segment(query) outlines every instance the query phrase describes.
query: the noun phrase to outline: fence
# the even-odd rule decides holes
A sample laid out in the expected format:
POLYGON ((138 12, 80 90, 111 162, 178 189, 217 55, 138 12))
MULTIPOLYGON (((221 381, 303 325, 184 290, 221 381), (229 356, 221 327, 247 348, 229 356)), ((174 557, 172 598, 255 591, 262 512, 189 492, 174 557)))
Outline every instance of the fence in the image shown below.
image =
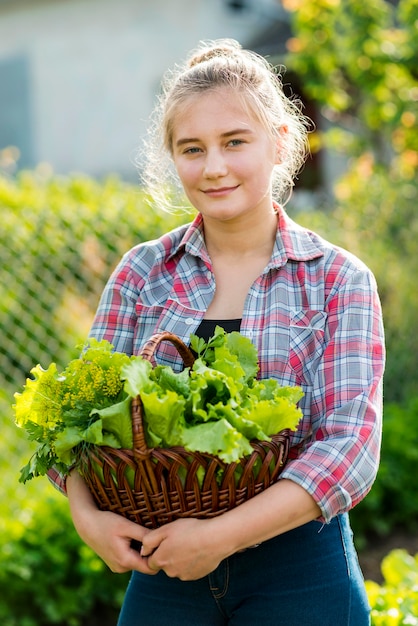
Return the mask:
POLYGON ((184 221, 185 217, 181 218, 151 210, 146 197, 139 187, 125 184, 113 177, 101 184, 83 176, 43 179, 40 175, 25 173, 16 181, 0 177, 0 204, 1 210, 0 257, 2 276, 0 287, 0 388, 22 384, 31 368, 38 363, 45 366, 54 360, 60 366, 77 353, 77 345, 84 340, 89 329, 100 294, 111 271, 123 253, 138 242, 153 238, 184 221))

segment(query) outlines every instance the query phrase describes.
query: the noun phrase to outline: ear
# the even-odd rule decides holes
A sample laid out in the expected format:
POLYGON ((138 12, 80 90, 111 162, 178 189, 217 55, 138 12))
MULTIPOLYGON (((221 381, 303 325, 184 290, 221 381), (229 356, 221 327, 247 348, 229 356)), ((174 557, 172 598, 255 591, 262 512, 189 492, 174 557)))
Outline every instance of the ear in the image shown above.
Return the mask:
POLYGON ((288 126, 283 124, 280 128, 276 138, 276 154, 275 163, 276 165, 280 164, 283 160, 283 150, 284 146, 283 145, 284 143, 283 138, 288 132, 288 126))

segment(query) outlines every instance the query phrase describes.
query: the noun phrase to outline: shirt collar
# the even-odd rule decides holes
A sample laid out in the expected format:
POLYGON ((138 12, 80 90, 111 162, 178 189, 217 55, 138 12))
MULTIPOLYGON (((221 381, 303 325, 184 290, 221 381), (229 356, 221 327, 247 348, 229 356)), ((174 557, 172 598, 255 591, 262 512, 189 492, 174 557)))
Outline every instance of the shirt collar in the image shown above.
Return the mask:
POLYGON ((192 222, 188 225, 183 236, 175 247, 171 251, 170 258, 174 256, 183 249, 188 253, 194 256, 201 258, 210 265, 210 260, 207 251, 204 238, 204 231, 202 214, 198 213, 192 222))
POLYGON ((288 260, 297 261, 309 261, 324 255, 323 251, 316 242, 316 239, 310 231, 293 221, 287 214, 283 207, 275 204, 274 207, 278 217, 278 226, 274 248, 270 263, 268 267, 279 267, 285 264, 288 260))
MULTIPOLYGON (((274 208, 278 216, 278 226, 275 243, 271 259, 266 269, 283 266, 288 260, 299 261, 308 261, 323 256, 323 250, 317 245, 311 232, 299 225, 290 218, 282 207, 274 203, 274 208)), ((182 249, 189 253, 203 259, 207 264, 211 264, 207 251, 204 239, 204 231, 202 214, 198 213, 194 219, 187 228, 183 236, 176 247, 172 251, 170 257, 175 255, 182 249)))

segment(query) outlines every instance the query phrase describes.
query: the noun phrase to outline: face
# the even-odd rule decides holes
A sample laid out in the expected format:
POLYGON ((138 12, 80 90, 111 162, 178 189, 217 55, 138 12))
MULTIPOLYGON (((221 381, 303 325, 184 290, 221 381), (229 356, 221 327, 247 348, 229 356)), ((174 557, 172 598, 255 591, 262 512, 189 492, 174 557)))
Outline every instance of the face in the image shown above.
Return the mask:
POLYGON ((239 219, 251 213, 253 217, 261 217, 272 210, 271 184, 273 168, 277 160, 277 143, 268 133, 249 108, 244 106, 243 100, 228 87, 190 97, 183 108, 175 117, 172 148, 174 162, 181 181, 188 198, 195 208, 206 218, 226 221, 239 219))

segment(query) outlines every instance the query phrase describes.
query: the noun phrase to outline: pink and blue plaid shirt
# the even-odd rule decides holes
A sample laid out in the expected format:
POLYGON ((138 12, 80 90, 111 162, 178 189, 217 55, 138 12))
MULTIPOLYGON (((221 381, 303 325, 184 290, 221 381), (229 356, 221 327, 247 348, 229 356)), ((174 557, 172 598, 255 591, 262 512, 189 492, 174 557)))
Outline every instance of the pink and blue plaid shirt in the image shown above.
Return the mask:
MULTIPOLYGON (((242 316, 241 333, 250 338, 259 351, 260 378, 275 377, 284 385, 301 385, 305 394, 299 405, 304 413, 297 432, 292 433, 290 459, 281 476, 296 482, 311 494, 319 506, 325 521, 352 508, 368 493, 375 478, 379 461, 382 409, 382 383, 385 353, 381 308, 375 280, 369 269, 355 257, 295 223, 279 207, 277 237, 270 262, 248 292, 242 316)), ((175 333, 186 343, 199 326, 215 293, 215 280, 204 240, 202 219, 199 214, 191 224, 180 227, 156 240, 139 244, 126 254, 114 271, 103 293, 91 331, 91 337, 109 340, 117 351, 136 355, 150 335, 163 330, 175 333)), ((182 363, 172 344, 162 343, 157 352, 157 361, 181 369, 182 363)), ((63 486, 62 476, 49 476, 59 488, 63 486)))

